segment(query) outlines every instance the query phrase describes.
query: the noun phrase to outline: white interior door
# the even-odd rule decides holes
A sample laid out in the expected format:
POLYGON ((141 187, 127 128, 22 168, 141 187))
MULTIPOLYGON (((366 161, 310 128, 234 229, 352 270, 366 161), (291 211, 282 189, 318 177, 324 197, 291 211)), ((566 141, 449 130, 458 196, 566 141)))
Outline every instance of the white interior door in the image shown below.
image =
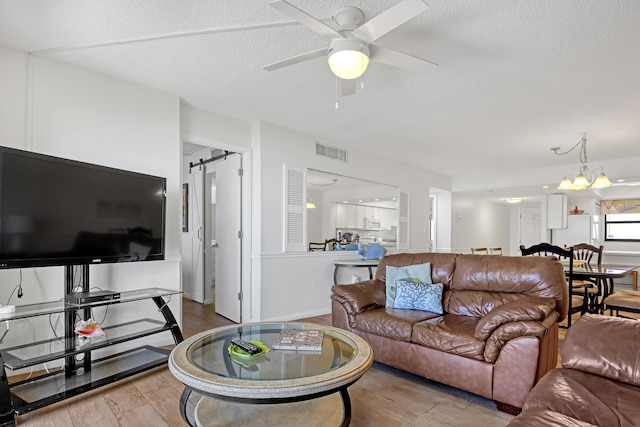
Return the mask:
POLYGON ((191 268, 191 281, 192 299, 200 303, 204 303, 205 296, 202 285, 204 278, 204 270, 203 256, 204 252, 203 243, 203 225, 202 221, 204 213, 202 199, 204 183, 204 176, 203 171, 193 167, 191 174, 191 184, 189 193, 191 214, 190 217, 191 223, 189 232, 191 240, 192 249, 191 268))
POLYGON ((242 156, 238 154, 232 154, 225 160, 215 163, 216 195, 215 236, 217 244, 215 248, 215 312, 235 322, 242 322, 241 304, 242 300, 241 253, 242 243, 241 234, 242 230, 241 225, 242 206, 241 201, 242 178, 238 171, 242 169, 242 156))

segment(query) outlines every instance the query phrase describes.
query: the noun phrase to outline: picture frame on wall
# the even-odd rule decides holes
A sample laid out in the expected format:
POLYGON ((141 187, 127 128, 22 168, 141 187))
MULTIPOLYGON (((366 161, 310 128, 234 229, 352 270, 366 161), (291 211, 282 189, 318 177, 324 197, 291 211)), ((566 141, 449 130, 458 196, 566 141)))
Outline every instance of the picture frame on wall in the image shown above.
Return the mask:
POLYGON ((182 232, 188 232, 188 195, 188 183, 183 183, 182 190, 182 232))

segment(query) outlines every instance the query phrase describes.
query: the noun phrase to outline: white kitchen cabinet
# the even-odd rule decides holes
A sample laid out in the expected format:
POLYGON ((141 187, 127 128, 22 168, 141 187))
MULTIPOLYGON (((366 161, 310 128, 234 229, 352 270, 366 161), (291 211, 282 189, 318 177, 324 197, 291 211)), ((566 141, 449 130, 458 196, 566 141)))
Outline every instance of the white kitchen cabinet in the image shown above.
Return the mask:
POLYGON ((350 228, 353 229, 358 228, 362 228, 362 223, 358 223, 357 218, 357 206, 352 204, 346 204, 346 228, 350 228))
POLYGON ((567 228, 567 196, 564 194, 547 194, 547 229, 562 229, 567 228))
POLYGON ((356 205, 340 203, 336 203, 336 219, 335 223, 337 228, 343 228, 348 229, 361 228, 361 225, 358 224, 356 218, 357 212, 356 205))
POLYGON ((336 228, 345 228, 346 226, 346 205, 340 203, 336 203, 335 206, 335 224, 336 228))
POLYGON ((364 228, 365 226, 365 220, 366 218, 371 216, 371 207, 359 205, 357 205, 356 208, 356 220, 357 228, 364 228))
POLYGON ((391 228, 392 219, 391 215, 392 211, 391 209, 381 208, 380 211, 379 216, 381 220, 382 229, 385 230, 390 230, 391 228))

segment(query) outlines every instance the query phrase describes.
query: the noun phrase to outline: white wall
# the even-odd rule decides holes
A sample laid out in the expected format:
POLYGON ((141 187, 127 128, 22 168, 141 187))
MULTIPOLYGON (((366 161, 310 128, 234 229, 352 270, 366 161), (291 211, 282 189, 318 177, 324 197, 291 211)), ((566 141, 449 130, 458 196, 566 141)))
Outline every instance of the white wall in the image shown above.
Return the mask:
POLYGON ((436 240, 434 251, 447 253, 452 251, 452 243, 451 239, 452 221, 451 215, 452 203, 452 192, 438 188, 431 188, 430 193, 436 195, 436 235, 435 242, 436 240))
MULTIPOLYGON (((259 225, 261 231, 261 246, 259 252, 260 261, 254 270, 260 270, 262 302, 260 309, 262 320, 289 319, 330 313, 330 288, 333 283, 333 261, 339 258, 353 256, 353 254, 283 253, 284 204, 283 199, 283 177, 284 165, 310 168, 396 186, 410 194, 410 250, 415 251, 428 249, 428 219, 429 187, 433 185, 448 189, 448 178, 411 167, 402 163, 345 147, 349 153, 349 164, 315 155, 315 139, 309 135, 261 121, 254 143, 260 147, 261 155, 253 158, 259 163, 261 191, 259 197, 260 208, 259 225)), ((330 142, 322 142, 334 147, 330 142)))
MULTIPOLYGON (((8 111, 0 119, 4 144, 54 155, 167 177, 167 261, 160 262, 92 267, 92 280, 102 287, 119 290, 159 286, 180 290, 180 262, 181 238, 180 211, 181 189, 181 139, 224 148, 229 145, 244 147, 251 154, 249 195, 251 218, 249 230, 252 308, 245 321, 288 319, 330 312, 329 294, 332 283, 333 255, 288 254, 282 253, 283 164, 291 164, 393 185, 410 194, 410 250, 424 250, 428 247, 427 216, 430 185, 448 189, 449 178, 367 153, 349 150, 349 164, 316 157, 314 147, 315 139, 311 136, 265 122, 247 123, 201 110, 194 106, 182 105, 177 97, 77 68, 38 58, 31 69, 26 54, 2 49, 3 79, 0 84, 4 93, 10 93, 14 99, 0 99, 0 111, 8 111)), ((53 267, 24 271, 25 301, 60 299, 62 292, 62 268, 53 267)), ((108 318, 119 320, 142 315, 153 317, 155 308, 148 312, 137 305, 131 311, 124 305, 109 310, 108 318)), ((1 271, 0 276, 8 283, 16 283, 16 271, 1 271)), ((179 297, 171 302, 171 308, 180 317, 179 297)), ((0 290, 0 301, 10 293, 11 287, 0 290)))
POLYGON ((510 252, 510 206, 465 196, 453 192, 451 217, 452 225, 452 252, 465 253, 470 253, 472 247, 502 247, 505 254, 510 252))
MULTIPOLYGON (((91 285, 121 291, 153 287, 180 290, 180 244, 179 240, 180 178, 179 99, 174 96, 88 71, 41 58, 29 60, 26 54, 0 47, 0 94, 0 129, 3 145, 139 172, 167 177, 166 260, 129 264, 115 264, 90 266, 91 285)), ((11 304, 23 304, 58 300, 64 295, 63 267, 22 268, 24 296, 20 301, 14 295, 11 304)), ((157 309, 152 300, 129 303, 110 307, 105 324, 119 323, 144 317, 159 319, 157 309)), ((21 342, 32 333, 41 338, 49 334, 50 329, 46 318, 17 322, 5 339, 5 344, 21 342)), ((0 274, 0 303, 5 304, 18 280, 19 270, 2 270, 0 274)), ((145 343, 163 345, 173 342, 167 333, 145 338, 145 343)), ((169 306, 176 317, 181 318, 180 297, 174 297, 169 306)), ((95 315, 100 321, 104 313, 96 310, 95 315)))

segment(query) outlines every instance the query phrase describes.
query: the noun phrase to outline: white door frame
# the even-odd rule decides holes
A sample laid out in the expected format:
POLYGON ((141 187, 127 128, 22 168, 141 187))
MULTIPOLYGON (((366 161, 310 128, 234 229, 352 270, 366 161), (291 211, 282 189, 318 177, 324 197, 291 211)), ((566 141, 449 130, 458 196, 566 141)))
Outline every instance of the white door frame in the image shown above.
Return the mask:
MULTIPOLYGON (((259 305, 260 301, 259 288, 257 293, 252 285, 253 281, 251 270, 252 263, 251 259, 252 247, 252 220, 251 201, 252 195, 251 188, 251 167, 252 161, 250 148, 223 143, 205 138, 188 135, 183 135, 181 139, 183 143, 187 142, 212 148, 226 150, 241 154, 243 167, 242 192, 242 222, 243 238, 241 260, 242 269, 241 274, 241 291, 243 295, 241 310, 243 316, 242 322, 247 323, 259 318, 260 312, 259 305)), ((182 291, 182 283, 180 288, 182 291)))

